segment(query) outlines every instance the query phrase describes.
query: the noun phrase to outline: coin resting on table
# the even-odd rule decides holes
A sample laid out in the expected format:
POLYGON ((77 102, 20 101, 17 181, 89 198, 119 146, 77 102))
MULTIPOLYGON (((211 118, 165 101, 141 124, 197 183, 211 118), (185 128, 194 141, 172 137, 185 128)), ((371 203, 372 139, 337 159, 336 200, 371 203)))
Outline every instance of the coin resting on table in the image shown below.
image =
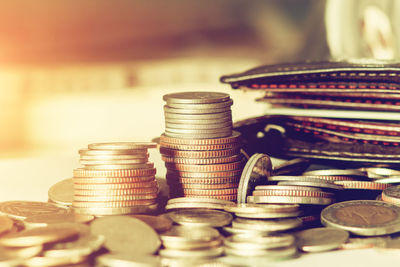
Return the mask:
MULTIPOLYGON (((81 166, 71 171, 72 177, 58 181, 48 191, 49 202, 21 201, 12 200, 0 203, 0 266, 56 266, 72 264, 108 266, 202 266, 207 263, 213 266, 254 266, 260 263, 297 258, 303 254, 341 249, 386 248, 399 248, 396 233, 400 232, 400 199, 399 160, 400 128, 396 122, 378 121, 366 118, 358 120, 304 116, 268 115, 233 123, 231 108, 235 103, 227 93, 195 91, 163 95, 165 130, 159 137, 159 142, 116 142, 92 143, 78 151, 81 166), (166 169, 165 177, 159 177, 150 155, 160 153, 166 169), (163 196, 164 188, 159 178, 166 179, 168 199, 163 196), (274 158, 281 158, 281 164, 275 164, 274 158)), ((397 79, 390 80, 390 72, 398 73, 398 66, 364 65, 333 62, 325 63, 264 67, 239 74, 223 77, 222 81, 230 84, 235 88, 267 91, 261 101, 296 109, 308 105, 317 108, 355 109, 355 106, 341 103, 358 103, 357 97, 368 104, 358 106, 362 110, 393 109, 395 104, 378 105, 377 101, 391 94, 397 97, 397 79), (315 95, 324 95, 316 103, 308 100, 315 95), (372 92, 373 87, 378 89, 380 96, 372 92), (301 93, 298 100, 294 94, 301 93)))

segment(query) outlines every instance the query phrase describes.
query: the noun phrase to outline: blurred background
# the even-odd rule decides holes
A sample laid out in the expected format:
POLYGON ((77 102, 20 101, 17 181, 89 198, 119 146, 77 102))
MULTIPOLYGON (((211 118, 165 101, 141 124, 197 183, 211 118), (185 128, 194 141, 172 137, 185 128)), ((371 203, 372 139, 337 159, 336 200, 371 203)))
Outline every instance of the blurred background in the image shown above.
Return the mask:
POLYGON ((221 91, 230 93, 235 102, 233 108, 233 119, 238 120, 262 114, 266 105, 254 103, 255 93, 245 93, 232 90, 228 86, 219 84, 219 76, 242 71, 259 65, 308 59, 363 57, 390 59, 398 56, 396 39, 392 33, 399 30, 395 10, 399 9, 400 1, 348 0, 201 0, 114 0, 57 1, 47 0, 0 1, 0 104, 2 108, 0 115, 0 159, 40 153, 77 153, 78 149, 92 142, 107 141, 138 141, 149 140, 160 135, 164 128, 162 95, 172 92, 196 90, 221 91))

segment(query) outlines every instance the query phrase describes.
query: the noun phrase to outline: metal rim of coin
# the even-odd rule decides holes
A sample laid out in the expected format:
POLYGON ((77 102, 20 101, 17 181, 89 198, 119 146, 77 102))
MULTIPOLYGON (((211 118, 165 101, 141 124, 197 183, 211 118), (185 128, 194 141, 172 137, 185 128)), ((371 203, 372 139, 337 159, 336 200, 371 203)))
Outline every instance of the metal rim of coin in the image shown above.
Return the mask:
POLYGON ((244 159, 239 161, 231 162, 232 163, 214 164, 205 165, 187 164, 181 164, 165 163, 166 168, 169 169, 178 171, 191 172, 211 172, 226 171, 230 171, 240 169, 244 163, 244 159))
POLYGON ((237 235, 232 235, 224 239, 224 244, 229 247, 237 249, 242 249, 246 250, 251 249, 270 249, 282 247, 286 247, 294 245, 295 239, 293 235, 287 234, 278 234, 262 236, 256 236, 250 235, 241 234, 237 235))
POLYGON ((166 178, 167 182, 171 181, 172 183, 185 184, 196 184, 211 185, 216 184, 233 183, 238 184, 240 180, 240 176, 229 176, 225 177, 197 178, 183 177, 176 175, 177 176, 166 175, 166 178))
POLYGON ((202 129, 189 129, 175 128, 171 128, 168 124, 165 128, 165 134, 172 134, 191 135, 199 135, 203 134, 205 135, 212 134, 216 134, 229 132, 230 133, 229 137, 231 135, 232 131, 232 126, 214 128, 202 129))
POLYGON ((343 186, 338 184, 330 183, 326 181, 322 180, 315 179, 311 180, 307 179, 308 180, 303 179, 305 180, 291 181, 284 181, 278 182, 278 185, 281 186, 305 186, 321 188, 329 189, 334 190, 342 190, 343 188, 343 186))
POLYGON ((391 186, 392 185, 382 183, 378 183, 370 181, 335 181, 335 185, 336 184, 343 186, 344 189, 355 189, 374 190, 383 190, 391 186))
POLYGON ((198 226, 222 227, 230 224, 233 218, 231 214, 226 212, 222 211, 207 209, 195 208, 197 209, 188 209, 176 210, 168 212, 168 217, 172 219, 176 223, 181 225, 198 226))
POLYGON ((69 212, 68 209, 60 207, 54 204, 45 202, 31 201, 7 201, 0 203, 0 213, 9 217, 13 219, 19 220, 23 220, 30 216, 41 214, 64 214, 69 212))
POLYGON ((107 161, 122 160, 142 159, 148 159, 150 155, 148 154, 150 153, 147 153, 143 154, 127 154, 107 155, 80 155, 80 160, 94 161, 101 160, 107 161))
POLYGON ((216 196, 233 195, 237 195, 238 190, 237 189, 237 188, 216 189, 190 189, 180 188, 176 190, 183 192, 184 195, 188 196, 192 195, 203 196, 216 196))
POLYGON ((329 182, 340 181, 352 181, 355 179, 354 178, 346 176, 310 176, 312 175, 304 176, 305 175, 299 176, 293 176, 285 175, 281 175, 279 176, 271 176, 269 177, 269 181, 296 181, 306 179, 316 179, 325 181, 329 182))
POLYGON ((268 155, 259 153, 256 153, 249 159, 244 167, 240 180, 238 190, 237 203, 247 203, 247 196, 249 196, 256 186, 263 182, 259 181, 264 177, 265 179, 265 184, 268 180, 269 173, 272 171, 272 163, 268 155), (265 177, 261 175, 254 176, 254 170, 259 162, 263 165, 261 167, 266 173, 265 177))
POLYGON ((177 138, 188 139, 204 139, 219 138, 226 137, 231 135, 231 130, 227 130, 227 131, 215 133, 209 133, 199 134, 201 133, 186 134, 182 133, 182 134, 167 132, 166 130, 165 134, 168 136, 177 138))
POLYGON ((157 174, 156 173, 156 169, 154 168, 142 169, 117 169, 111 170, 113 169, 107 170, 90 170, 82 168, 78 168, 73 170, 73 177, 92 178, 118 177, 120 178, 133 177, 149 176, 157 174))
MULTIPOLYGON (((213 144, 200 145, 184 144, 180 144, 168 143, 160 142, 160 146, 164 148, 166 148, 178 150, 190 151, 190 153, 194 151, 194 152, 203 151, 207 151, 207 153, 211 153, 208 151, 217 150, 240 150, 241 143, 233 143, 213 144)), ((223 138, 225 137, 220 137, 223 138)))
POLYGON ((136 218, 124 216, 111 216, 109 217, 97 218, 90 226, 91 231, 93 234, 102 235, 105 237, 105 241, 104 245, 109 251, 118 252, 149 254, 155 253, 161 245, 161 241, 154 229, 144 222, 136 218))
POLYGON ((304 172, 302 175, 307 176, 353 176, 360 176, 364 177, 367 176, 365 171, 361 171, 356 169, 324 169, 320 170, 316 170, 304 172))
POLYGON ((273 249, 261 250, 250 250, 236 249, 228 247, 225 247, 225 253, 228 255, 239 256, 248 257, 252 257, 252 259, 254 259, 260 257, 265 259, 263 260, 277 258, 282 259, 292 257, 297 254, 297 247, 295 246, 290 246, 286 247, 273 249))
POLYGON ((150 162, 146 162, 148 163, 134 164, 112 164, 92 165, 84 165, 84 168, 88 170, 111 170, 130 169, 150 169, 154 168, 154 163, 150 162))
POLYGON ((207 198, 221 200, 228 201, 232 201, 236 200, 237 196, 237 194, 215 195, 211 195, 213 196, 207 195, 190 195, 180 194, 172 197, 180 197, 199 198, 207 198))
POLYGON ((200 202, 199 203, 193 202, 189 203, 183 202, 177 203, 167 203, 166 207, 165 205, 165 210, 183 209, 202 208, 213 209, 220 210, 224 210, 224 206, 219 204, 211 203, 212 204, 208 203, 200 202))
POLYGON ((300 197, 280 196, 248 196, 248 202, 253 203, 263 204, 264 203, 268 204, 272 203, 279 204, 277 203, 288 204, 292 203, 297 204, 320 205, 329 205, 335 202, 336 201, 332 198, 312 197, 300 197))
POLYGON ((173 106, 168 106, 164 105, 164 112, 178 114, 207 114, 218 113, 227 112, 231 111, 231 107, 227 105, 228 106, 222 107, 224 106, 215 106, 215 108, 209 109, 211 108, 206 108, 202 104, 201 108, 195 108, 192 106, 188 106, 187 108, 183 108, 182 109, 183 105, 179 106, 179 107, 175 105, 173 106))
POLYGON ((117 253, 109 253, 107 254, 103 254, 97 257, 96 258, 96 264, 103 266, 121 266, 142 267, 155 267, 161 265, 159 257, 152 255, 131 254, 117 253))
POLYGON ((236 228, 247 229, 257 230, 269 232, 277 232, 286 231, 291 229, 295 229, 299 227, 303 224, 302 220, 299 218, 285 218, 266 220, 249 219, 243 218, 235 218, 232 222, 232 227, 236 228))
POLYGON ((201 227, 193 226, 173 226, 171 229, 161 234, 160 233, 160 238, 166 247, 180 247, 191 246, 191 247, 195 246, 199 247, 200 246, 208 245, 215 240, 219 240, 221 236, 219 232, 214 228, 206 226, 201 227))
POLYGON ((222 138, 213 139, 199 140, 194 139, 194 140, 181 139, 168 137, 163 134, 160 137, 160 143, 167 143, 187 145, 212 145, 219 144, 236 143, 240 142, 242 137, 241 136, 240 132, 236 131, 232 131, 232 135, 228 137, 222 138))
POLYGON ((232 122, 232 116, 228 116, 230 117, 214 118, 210 120, 211 119, 188 119, 168 118, 164 118, 165 124, 169 123, 176 124, 195 125, 215 124, 220 123, 232 122))
POLYGON ((214 158, 188 158, 170 157, 162 156, 162 160, 167 163, 188 164, 196 164, 201 165, 201 164, 205 165, 212 164, 229 163, 239 161, 244 157, 240 154, 238 154, 233 156, 214 158))
POLYGON ((74 189, 77 190, 103 190, 128 189, 132 189, 133 194, 134 193, 136 188, 136 192, 151 193, 157 190, 158 184, 157 180, 149 180, 151 181, 141 182, 119 183, 97 184, 93 183, 83 184, 74 183, 74 189))
POLYGON ((129 156, 136 156, 136 155, 140 157, 148 154, 148 149, 146 148, 133 149, 113 150, 88 149, 84 148, 86 149, 81 149, 77 152, 82 156, 99 157, 106 156, 110 157, 117 156, 124 156, 122 155, 129 156))
POLYGON ((48 266, 64 266, 62 265, 72 266, 76 264, 84 263, 87 259, 87 256, 62 257, 50 257, 40 256, 36 256, 31 258, 23 260, 23 266, 35 267, 48 266))
POLYGON ((51 201, 59 205, 68 207, 72 205, 73 197, 74 196, 73 189, 73 182, 72 178, 68 178, 58 182, 56 184, 52 185, 48 191, 48 196, 51 201))
POLYGON ((140 220, 144 222, 150 226, 157 232, 159 233, 164 232, 172 228, 173 224, 173 221, 166 216, 164 215, 152 215, 138 214, 134 214, 129 216, 140 220))
POLYGON ((276 213, 290 212, 294 212, 299 211, 300 206, 297 204, 264 204, 244 203, 237 203, 239 204, 230 205, 226 205, 225 207, 225 211, 233 213, 271 213, 278 212, 276 213))
POLYGON ((201 91, 197 91, 195 92, 184 92, 167 94, 163 96, 163 100, 167 102, 167 103, 186 104, 203 104, 223 102, 230 100, 230 98, 229 94, 218 92, 201 91))
POLYGON ((170 123, 165 123, 165 128, 171 129, 182 130, 191 130, 193 131, 198 130, 203 131, 215 129, 220 128, 224 128, 228 127, 232 128, 232 124, 233 125, 231 121, 227 121, 227 122, 218 123, 202 124, 190 124, 170 123))
POLYGON ((333 250, 339 248, 347 241, 349 237, 349 233, 345 230, 334 228, 320 227, 322 228, 314 228, 301 231, 295 234, 297 241, 297 245, 302 251, 309 252, 319 252, 333 250))
POLYGON ((28 217, 23 221, 25 228, 41 227, 53 224, 64 223, 66 222, 71 223, 88 223, 94 220, 94 216, 90 215, 74 214, 76 213, 69 212, 71 213, 63 214, 45 214, 32 216, 28 217))
POLYGON ((197 197, 195 198, 185 197, 181 197, 179 198, 173 198, 168 200, 168 203, 172 204, 175 203, 190 203, 195 202, 199 203, 201 202, 213 204, 226 205, 232 205, 235 203, 231 201, 220 200, 216 199, 204 198, 197 197))
POLYGON ((115 208, 126 207, 130 207, 138 205, 151 205, 156 203, 156 199, 140 199, 138 200, 114 201, 95 201, 91 202, 87 201, 75 201, 75 199, 72 206, 75 210, 75 208, 115 208))
MULTIPOLYGON (((164 147, 160 147, 160 151, 161 155, 168 157, 190 158, 195 158, 193 159, 202 158, 210 158, 227 157, 235 155, 240 154, 240 150, 239 148, 233 149, 228 149, 209 151, 191 151, 179 150, 169 149, 164 147)), ((209 140, 207 139, 202 139, 205 140, 209 140)))
POLYGON ((369 200, 355 200, 351 201, 346 201, 333 204, 322 210, 321 215, 321 220, 322 224, 328 227, 332 227, 345 230, 357 235, 366 236, 376 236, 394 233, 400 231, 400 207, 396 206, 396 205, 381 201, 369 200), (358 216, 352 216, 352 214, 356 214, 358 216), (379 220, 372 221, 372 219, 377 219, 379 220), (353 218, 362 218, 358 220, 353 218), (380 216, 372 216, 378 214, 380 216))
POLYGON ((334 194, 329 192, 319 191, 299 190, 279 190, 281 189, 275 190, 262 190, 258 189, 260 190, 254 190, 252 193, 253 196, 279 196, 300 197, 316 197, 329 198, 333 198, 334 194))
POLYGON ((149 158, 137 158, 135 159, 114 159, 108 160, 108 159, 90 160, 80 159, 80 164, 83 165, 87 166, 88 165, 109 165, 107 164, 113 165, 117 165, 122 164, 120 165, 139 164, 147 163, 149 158))
POLYGON ((209 190, 236 189, 238 186, 238 182, 218 183, 211 184, 193 183, 180 183, 168 181, 167 184, 171 187, 178 188, 178 190, 209 190))
MULTIPOLYGON (((153 195, 158 194, 158 191, 151 193, 145 193, 137 191, 138 190, 134 188, 132 189, 116 189, 96 190, 77 190, 79 189, 74 190, 75 196, 115 196, 134 195, 153 195)), ((153 190, 157 190, 154 187, 153 190)))
POLYGON ((145 194, 139 195, 135 194, 129 195, 107 195, 89 196, 75 195, 74 200, 78 202, 99 202, 112 201, 110 202, 117 201, 127 201, 151 199, 156 199, 158 195, 156 193, 152 194, 145 194))
POLYGON ((72 180, 74 184, 104 184, 115 183, 113 184, 126 183, 147 182, 154 181, 156 180, 155 176, 142 176, 138 177, 121 177, 123 178, 117 177, 103 177, 93 178, 77 177, 73 177, 72 180))
POLYGON ((107 208, 102 207, 98 208, 92 208, 94 207, 86 208, 73 208, 74 212, 77 213, 82 214, 86 214, 98 216, 115 215, 137 214, 147 213, 146 214, 155 212, 158 208, 158 204, 154 204, 150 205, 137 205, 129 207, 107 208))
POLYGON ((164 113, 165 118, 169 120, 181 119, 182 120, 209 120, 209 123, 213 123, 213 119, 232 119, 232 112, 230 111, 226 111, 224 112, 217 113, 203 114, 180 114, 165 112, 164 113))
POLYGON ((92 150, 126 150, 145 149, 156 148, 157 144, 156 143, 148 142, 105 142, 103 143, 93 143, 88 145, 88 148, 92 150))
POLYGON ((391 184, 399 184, 400 182, 400 176, 395 176, 397 177, 393 177, 383 178, 375 180, 376 183, 391 184))
POLYGON ((374 179, 386 178, 392 176, 400 176, 400 171, 398 170, 388 168, 380 167, 366 167, 358 169, 367 173, 369 178, 374 179))
POLYGON ((224 251, 224 247, 220 246, 218 247, 213 247, 208 249, 194 250, 183 250, 163 249, 159 250, 159 255, 163 257, 172 258, 179 258, 183 257, 188 258, 211 258, 220 256, 224 251))
POLYGON ((302 211, 296 211, 292 212, 287 212, 281 213, 275 212, 265 213, 267 212, 261 213, 242 213, 236 212, 235 215, 237 217, 251 219, 271 219, 288 218, 297 217, 301 215, 302 213, 302 211))
POLYGON ((301 190, 306 191, 321 192, 322 190, 320 188, 304 186, 298 186, 272 185, 260 185, 255 187, 255 190, 301 190))
POLYGON ((227 171, 223 171, 203 172, 197 172, 183 171, 167 169, 167 173, 166 176, 175 178, 177 177, 182 178, 186 178, 190 179, 192 178, 205 179, 209 179, 229 177, 239 177, 239 179, 242 172, 242 170, 240 169, 233 170, 227 171))
POLYGON ((202 110, 206 109, 207 110, 213 109, 212 110, 220 108, 224 108, 229 107, 233 105, 233 100, 231 99, 227 99, 229 100, 210 103, 201 103, 203 104, 196 103, 168 103, 163 107, 167 107, 175 109, 181 109, 198 110, 198 109, 202 110))

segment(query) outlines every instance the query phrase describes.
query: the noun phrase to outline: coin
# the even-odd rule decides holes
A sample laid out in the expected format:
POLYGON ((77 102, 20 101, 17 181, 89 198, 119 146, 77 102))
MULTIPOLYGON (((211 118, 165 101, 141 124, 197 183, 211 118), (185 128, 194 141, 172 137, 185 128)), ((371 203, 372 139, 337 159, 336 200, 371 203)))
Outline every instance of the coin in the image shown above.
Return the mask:
POLYGON ((206 114, 215 113, 228 112, 232 109, 230 107, 232 104, 232 102, 226 102, 222 103, 203 105, 190 105, 192 104, 187 105, 183 104, 177 105, 164 105, 164 112, 179 114, 206 114))
POLYGON ((286 161, 279 165, 273 167, 272 174, 273 176, 286 175, 298 175, 302 173, 308 168, 310 164, 310 160, 303 158, 297 158, 290 160, 286 161))
POLYGON ((155 192, 159 189, 157 188, 158 184, 156 180, 151 180, 147 182, 124 183, 120 183, 98 184, 81 184, 75 183, 74 185, 74 189, 77 190, 98 190, 127 189, 131 189, 133 194, 134 193, 148 193, 155 192))
POLYGON ((220 118, 204 119, 187 119, 169 118, 165 118, 165 123, 179 124, 192 125, 216 124, 221 123, 232 122, 232 116, 227 116, 225 117, 220 118))
POLYGON ((168 109, 169 110, 173 109, 190 110, 208 110, 209 113, 211 109, 213 112, 217 112, 218 109, 226 108, 230 109, 233 103, 233 99, 228 99, 230 100, 220 102, 212 103, 195 104, 191 103, 190 104, 176 103, 168 103, 168 104, 164 106, 164 110, 168 109))
POLYGON ((137 205, 148 205, 155 204, 157 200, 153 199, 141 199, 137 200, 116 201, 98 201, 94 202, 84 201, 74 201, 72 206, 74 209, 77 208, 112 208, 129 207, 137 205))
POLYGON ((181 177, 178 175, 172 175, 167 173, 166 178, 167 180, 178 183, 185 184, 197 184, 208 185, 227 184, 225 183, 233 184, 238 185, 240 178, 240 176, 225 177, 197 178, 191 178, 181 177))
POLYGON ((78 168, 73 170, 74 177, 79 177, 88 178, 92 177, 97 178, 114 177, 123 178, 130 177, 134 177, 151 176, 156 174, 156 169, 154 168, 138 169, 127 169, 105 170, 89 170, 81 168, 78 168))
POLYGON ((180 150, 190 150, 191 152, 202 151, 223 150, 229 150, 231 149, 240 150, 239 147, 240 144, 236 143, 215 144, 205 145, 193 145, 166 143, 160 142, 160 146, 166 148, 180 150))
POLYGON ((330 198, 316 197, 302 197, 280 196, 248 196, 248 201, 252 203, 260 203, 258 204, 267 203, 265 204, 273 203, 292 204, 290 203, 296 204, 300 204, 321 205, 328 205, 333 203, 334 199, 330 198))
POLYGON ((183 164, 165 163, 166 168, 173 170, 179 171, 190 172, 211 172, 226 171, 230 171, 240 169, 244 163, 243 159, 240 161, 233 162, 231 163, 219 164, 203 165, 187 164, 183 164))
POLYGON ((7 201, 0 203, 0 213, 14 219, 19 220, 23 220, 30 216, 42 214, 64 214, 68 212, 68 210, 64 208, 61 208, 53 204, 44 202, 28 201, 7 201))
POLYGON ((263 261, 265 261, 272 258, 285 258, 292 257, 297 254, 297 250, 296 246, 289 246, 287 247, 264 250, 253 250, 245 249, 247 250, 240 249, 236 249, 229 247, 225 247, 225 253, 228 255, 240 256, 245 257, 249 257, 254 260, 255 260, 259 257, 261 257, 263 261))
POLYGON ((232 227, 236 228, 247 229, 253 229, 262 231, 273 232, 287 231, 288 230, 297 228, 302 225, 302 220, 298 218, 289 218, 277 219, 265 220, 249 219, 241 218, 237 218, 232 221, 232 227))
POLYGON ((215 199, 219 200, 232 201, 236 200, 237 196, 237 194, 233 194, 231 195, 227 194, 223 194, 221 195, 211 195, 213 196, 207 195, 185 195, 185 197, 196 198, 208 198, 215 199))
POLYGON ((226 205, 225 207, 225 211, 226 211, 234 213, 260 213, 289 212, 294 212, 298 211, 300 206, 297 204, 263 204, 243 203, 239 203, 235 205, 226 205))
POLYGON ((271 181, 294 181, 305 180, 316 179, 330 182, 337 181, 350 181, 354 180, 354 178, 347 176, 327 176, 329 175, 323 176, 310 176, 312 175, 304 176, 293 176, 284 175, 280 176, 270 176, 268 180, 271 181))
POLYGON ((322 190, 320 188, 304 186, 298 186, 280 185, 260 185, 255 187, 255 190, 292 190, 307 191, 318 192, 322 192, 322 190))
POLYGON ((136 159, 126 159, 106 160, 86 160, 82 159, 80 160, 80 164, 85 165, 126 165, 134 164, 132 165, 139 164, 147 163, 149 158, 138 158, 136 159))
POLYGON ((14 222, 9 218, 5 216, 0 216, 0 235, 1 235, 8 232, 13 228, 14 224, 14 222))
POLYGON ((278 185, 293 186, 305 186, 323 188, 335 190, 342 190, 343 188, 343 186, 332 182, 326 181, 319 179, 314 179, 309 178, 305 179, 296 181, 286 181, 278 182, 278 185))
POLYGON ((398 205, 400 202, 400 186, 392 186, 383 190, 381 197, 383 201, 398 205))
POLYGON ((213 248, 197 250, 181 250, 165 249, 161 249, 159 252, 160 256, 164 257, 179 258, 183 257, 184 258, 211 258, 220 256, 224 251, 224 247, 213 247, 213 248))
POLYGON ((113 216, 109 217, 104 217, 96 219, 90 226, 92 234, 103 235, 105 238, 104 246, 112 252, 126 253, 134 255, 147 254, 153 254, 157 251, 161 244, 158 234, 148 225, 142 221, 133 217, 119 216, 113 216))
POLYGON ((53 266, 62 266, 64 265, 71 266, 74 264, 82 263, 86 261, 88 257, 84 256, 64 257, 51 257, 37 256, 32 258, 24 260, 23 265, 23 266, 32 267, 53 266))
MULTIPOLYGON (((239 154, 240 152, 240 148, 228 149, 205 151, 190 151, 171 149, 164 147, 160 147, 160 153, 165 156, 168 157, 192 158, 212 158, 227 157, 239 154)), ((213 139, 199 139, 202 140, 215 140, 213 139)), ((190 139, 179 139, 182 140, 192 140, 190 139)))
POLYGON ((316 170, 305 172, 301 175, 306 176, 352 176, 360 176, 364 177, 366 176, 366 172, 355 169, 323 169, 321 170, 316 170))
POLYGON ((42 214, 28 217, 23 221, 26 228, 41 227, 47 226, 47 225, 63 223, 67 222, 74 223, 88 223, 94 220, 94 216, 89 215, 85 215, 75 214, 71 212, 72 213, 60 214, 42 214))
POLYGON ((46 249, 42 254, 46 257, 69 257, 84 256, 88 256, 93 253, 101 249, 105 241, 104 236, 100 235, 94 235, 89 232, 82 234, 76 239, 71 241, 63 242, 52 244, 47 246, 46 249))
POLYGON ((145 152, 146 153, 138 154, 130 154, 104 155, 80 155, 80 159, 83 160, 93 161, 100 160, 108 161, 123 160, 143 159, 148 159, 149 157, 149 153, 145 152))
POLYGON ((167 210, 175 209, 190 208, 199 208, 218 209, 223 210, 225 206, 229 205, 233 205, 234 203, 230 201, 217 199, 208 198, 194 197, 179 197, 181 198, 177 198, 169 199, 167 204, 165 208, 167 210))
POLYGON ((163 243, 167 245, 173 243, 175 244, 180 243, 182 246, 193 243, 206 243, 219 238, 220 234, 217 230, 211 227, 201 226, 203 227, 195 226, 173 226, 170 230, 164 233, 160 234, 160 237, 163 243))
POLYGON ((167 136, 184 139, 202 139, 221 138, 226 137, 231 135, 231 130, 225 130, 227 131, 212 133, 190 133, 192 134, 184 133, 174 133, 166 131, 165 133, 167 136))
POLYGON ((236 177, 241 175, 242 169, 237 169, 239 170, 222 171, 208 172, 194 172, 186 171, 172 170, 168 170, 166 176, 170 177, 197 178, 210 179, 228 177, 236 177))
POLYGON ((177 93, 167 94, 163 96, 163 100, 170 104, 176 103, 177 104, 201 104, 216 103, 220 102, 229 101, 230 100, 230 96, 225 93, 201 91, 203 92, 183 92, 177 93))
POLYGON ((304 230, 296 233, 297 242, 297 246, 303 251, 308 252, 318 252, 327 251, 339 248, 343 244, 346 242, 349 237, 349 233, 345 230, 332 228, 328 228, 322 227, 324 228, 316 228, 304 230))
POLYGON ((234 131, 232 131, 232 135, 228 137, 212 139, 206 139, 202 140, 192 139, 194 140, 188 139, 184 139, 174 138, 166 136, 163 133, 160 137, 160 143, 182 144, 183 145, 211 145, 220 144, 237 143, 241 141, 241 136, 240 132, 234 131))
POLYGON ((195 131, 203 131, 216 129, 230 127, 228 128, 232 129, 232 121, 228 121, 220 123, 200 124, 191 124, 173 123, 167 122, 165 125, 166 129, 172 129, 167 131, 169 131, 173 132, 174 130, 178 132, 178 131, 182 130, 183 131, 190 131, 188 130, 195 131))
POLYGON ((134 195, 138 196, 139 199, 142 195, 144 197, 142 198, 150 197, 147 195, 156 196, 158 191, 156 188, 154 188, 148 187, 148 193, 141 191, 141 188, 138 192, 138 188, 124 189, 118 189, 112 190, 114 189, 98 190, 100 189, 92 190, 75 190, 75 195, 74 199, 77 196, 97 196, 95 197, 102 196, 106 196, 104 197, 113 196, 119 196, 134 195))
POLYGON ((267 178, 270 174, 272 170, 272 164, 270 158, 265 154, 255 153, 247 162, 243 170, 240 180, 238 190, 238 194, 237 203, 247 203, 247 196, 251 194, 251 193, 257 185, 263 184, 267 183, 268 179, 267 178))
POLYGON ((279 196, 300 197, 316 197, 329 198, 333 198, 334 194, 328 192, 318 191, 298 190, 254 190, 252 194, 254 196, 279 196))
POLYGON ((21 265, 21 261, 24 259, 34 257, 38 255, 42 252, 44 246, 40 245, 39 246, 21 247, 0 247, 0 262, 1 266, 17 266, 21 265))
POLYGON ((170 157, 162 156, 162 160, 167 163, 188 164, 204 165, 213 164, 229 163, 239 161, 242 159, 242 155, 238 154, 238 155, 229 156, 229 157, 209 158, 188 158, 170 157))
POLYGON ((138 205, 127 207, 115 207, 111 208, 103 207, 94 207, 78 208, 74 208, 74 212, 80 214, 86 214, 99 216, 112 215, 138 214, 145 213, 151 213, 157 210, 158 207, 156 203, 151 205, 138 205))
POLYGON ((230 133, 229 137, 231 135, 232 131, 232 126, 223 127, 207 129, 188 129, 174 128, 166 126, 165 129, 165 133, 166 135, 173 134, 192 135, 193 134, 213 134, 224 133, 229 132, 230 133))
POLYGON ((157 193, 149 194, 151 193, 147 194, 143 194, 139 195, 135 194, 125 195, 96 195, 92 196, 76 195, 74 199, 75 201, 80 202, 101 202, 112 201, 110 202, 117 201, 129 201, 133 200, 152 199, 156 199, 157 197, 157 193))
POLYGON ((232 183, 223 183, 213 184, 193 183, 183 183, 177 184, 179 183, 173 183, 169 182, 168 185, 173 187, 185 190, 196 190, 198 189, 203 190, 207 190, 226 189, 237 188, 238 186, 238 182, 232 183))
POLYGON ((129 183, 137 183, 154 181, 155 180, 155 176, 142 176, 138 177, 125 177, 121 178, 117 177, 104 177, 90 178, 74 177, 73 179, 73 183, 78 184, 109 184, 114 183, 112 184, 129 183))
POLYGON ((400 231, 400 207, 386 202, 370 200, 354 200, 352 201, 339 202, 329 206, 322 210, 321 215, 321 221, 325 226, 342 229, 361 236, 374 236, 394 233, 400 231))
POLYGON ((72 205, 73 197, 73 183, 71 178, 69 178, 61 181, 51 186, 48 192, 48 196, 51 201, 59 205, 68 207, 72 205))
POLYGON ((164 113, 165 118, 171 120, 176 120, 174 119, 181 120, 209 120, 211 124, 213 119, 221 119, 223 118, 228 119, 232 119, 232 114, 231 110, 226 112, 215 113, 207 114, 181 114, 165 112, 164 113))
POLYGON ((281 213, 275 212, 251 213, 244 213, 236 212, 235 215, 236 217, 252 219, 271 219, 284 218, 297 217, 301 215, 302 213, 302 211, 296 211, 292 212, 287 212, 281 213))
POLYGON ((176 210, 168 212, 168 216, 177 224, 194 226, 202 226, 221 227, 230 224, 232 220, 232 215, 228 213, 221 211, 206 209, 184 209, 180 210, 176 210))
POLYGON ((237 193, 237 188, 217 189, 212 189, 208 190, 204 189, 205 190, 199 189, 186 189, 184 188, 180 190, 187 196, 195 195, 200 196, 215 196, 232 195, 236 195, 237 193))
POLYGON ((154 168, 154 164, 150 162, 146 162, 148 163, 136 164, 113 164, 93 165, 85 165, 85 167, 84 168, 88 170, 111 170, 130 169, 150 169, 154 168))
POLYGON ((24 247, 41 245, 47 243, 55 242, 67 239, 78 235, 79 232, 76 227, 70 224, 55 224, 44 227, 40 227, 24 230, 20 232, 11 234, 5 236, 0 239, 0 245, 8 247, 24 247))
POLYGON ((81 157, 108 157, 129 156, 133 157, 138 156, 136 157, 141 157, 145 155, 148 155, 147 148, 141 148, 139 149, 133 149, 113 150, 101 150, 85 149, 81 149, 80 148, 79 153, 81 157))
POLYGON ((152 255, 145 255, 117 253, 111 253, 107 254, 103 254, 97 257, 96 260, 97 265, 102 266, 121 266, 142 267, 157 267, 161 266, 159 257, 152 255))
POLYGON ((343 188, 348 189, 355 189, 374 190, 383 190, 391 186, 388 184, 379 183, 368 181, 335 181, 335 185, 336 184, 343 186, 343 188))
POLYGON ((233 235, 226 238, 225 237, 224 244, 231 248, 249 250, 263 250, 284 247, 291 246, 295 244, 295 239, 293 235, 287 234, 273 234, 265 236, 243 235, 233 235))
POLYGON ((140 220, 144 222, 154 229, 155 231, 159 233, 164 232, 172 228, 172 224, 173 224, 172 220, 170 220, 168 216, 161 215, 157 216, 149 215, 141 215, 135 214, 137 215, 130 215, 130 217, 133 217, 140 220))
POLYGON ((88 148, 94 150, 126 150, 143 149, 156 148, 157 144, 156 143, 148 142, 113 142, 111 143, 96 143, 90 144, 89 143, 88 148))

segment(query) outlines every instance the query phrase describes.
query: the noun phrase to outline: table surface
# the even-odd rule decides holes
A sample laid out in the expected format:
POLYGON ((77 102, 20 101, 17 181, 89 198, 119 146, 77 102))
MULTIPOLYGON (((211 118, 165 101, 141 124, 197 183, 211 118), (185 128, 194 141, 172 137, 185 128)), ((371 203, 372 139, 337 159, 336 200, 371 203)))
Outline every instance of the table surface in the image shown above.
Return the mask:
MULTIPOLYGON (((0 160, 1 185, 0 188, 0 201, 19 200, 47 201, 47 193, 50 186, 61 180, 72 176, 72 170, 79 166, 78 159, 78 155, 61 155, 50 155, 34 156, 12 159, 4 159, 0 160)), ((307 254, 295 259, 286 261, 267 263, 263 262, 258 266, 288 266, 292 267, 299 266, 322 266, 326 267, 349 266, 398 266, 400 261, 400 250, 395 251, 372 249, 364 249, 360 250, 346 250, 321 253, 307 254)), ((157 168, 157 176, 162 177, 164 170, 161 159, 158 157, 158 153, 152 153, 150 160, 152 160, 157 168)))

